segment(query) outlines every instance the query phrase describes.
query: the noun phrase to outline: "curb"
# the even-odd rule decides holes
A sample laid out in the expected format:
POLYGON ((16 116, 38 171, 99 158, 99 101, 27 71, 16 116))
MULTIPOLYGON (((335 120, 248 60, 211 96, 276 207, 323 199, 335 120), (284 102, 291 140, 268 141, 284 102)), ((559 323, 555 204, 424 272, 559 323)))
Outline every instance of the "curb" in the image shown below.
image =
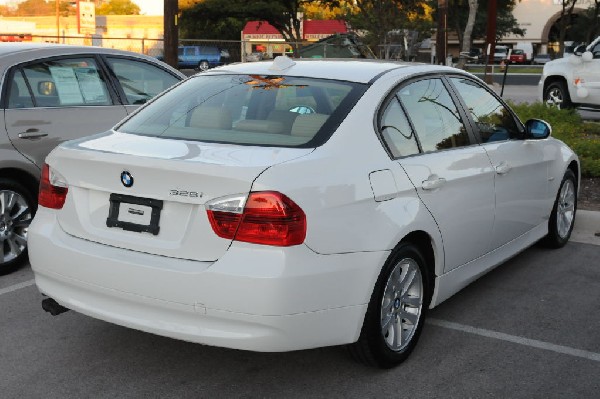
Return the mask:
POLYGON ((600 212, 596 211, 581 210, 577 210, 575 224, 570 240, 576 242, 596 245, 600 245, 600 212))

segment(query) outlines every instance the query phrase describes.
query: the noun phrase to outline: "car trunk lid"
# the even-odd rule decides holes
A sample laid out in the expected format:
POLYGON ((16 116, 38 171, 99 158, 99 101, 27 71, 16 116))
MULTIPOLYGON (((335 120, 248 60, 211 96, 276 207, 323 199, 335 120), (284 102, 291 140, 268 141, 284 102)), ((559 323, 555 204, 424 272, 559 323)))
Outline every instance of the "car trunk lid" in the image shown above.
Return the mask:
POLYGON ((204 206, 207 201, 234 194, 248 194, 256 177, 268 167, 311 153, 311 149, 279 148, 203 143, 141 136, 113 132, 67 143, 56 149, 47 160, 50 166, 64 177, 69 186, 67 199, 63 208, 58 213, 58 220, 63 230, 76 237, 108 245, 157 255, 202 261, 216 261, 227 249, 231 240, 218 237, 212 229, 204 206))

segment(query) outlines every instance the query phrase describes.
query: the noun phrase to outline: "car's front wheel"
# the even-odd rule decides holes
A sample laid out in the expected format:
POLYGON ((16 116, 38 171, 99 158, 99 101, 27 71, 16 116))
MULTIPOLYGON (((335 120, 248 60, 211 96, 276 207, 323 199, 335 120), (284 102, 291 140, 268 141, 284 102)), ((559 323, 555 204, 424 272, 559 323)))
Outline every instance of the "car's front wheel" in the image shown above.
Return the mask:
POLYGON ((2 178, 0 181, 0 275, 8 273, 17 268, 27 258, 27 238, 29 226, 35 212, 35 201, 33 195, 23 186, 11 180, 2 178))
POLYGON ((565 85, 563 81, 556 81, 549 84, 544 93, 544 101, 546 105, 556 107, 560 109, 567 109, 572 107, 571 99, 565 85))
POLYGON ((418 248, 411 243, 401 243, 392 253, 383 268, 376 283, 365 317, 359 339, 356 343, 349 345, 349 350, 352 356, 357 360, 368 365, 384 368, 391 368, 403 362, 415 347, 422 329, 426 311, 430 300, 429 289, 430 289, 425 260, 418 248))
POLYGON ((577 206, 577 186, 575 174, 571 170, 567 170, 564 176, 557 194, 549 221, 548 229, 548 233, 545 239, 545 243, 552 248, 559 248, 565 245, 568 241, 571 235, 574 225, 577 206))

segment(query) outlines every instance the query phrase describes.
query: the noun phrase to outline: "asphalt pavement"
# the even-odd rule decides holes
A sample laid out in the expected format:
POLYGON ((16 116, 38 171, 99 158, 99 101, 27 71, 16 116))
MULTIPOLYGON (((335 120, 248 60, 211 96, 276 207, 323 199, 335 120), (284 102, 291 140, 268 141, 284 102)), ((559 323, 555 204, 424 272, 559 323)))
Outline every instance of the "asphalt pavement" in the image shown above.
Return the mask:
POLYGON ((342 346, 285 353, 257 353, 204 346, 161 337, 99 321, 71 311, 56 317, 42 311, 40 304, 42 297, 33 283, 33 275, 29 266, 0 278, 0 306, 2 317, 0 325, 0 397, 5 398, 152 398, 257 397, 280 398, 328 397, 353 398, 378 397, 451 398, 597 398, 600 388, 600 238, 594 234, 600 230, 600 212, 578 212, 573 239, 563 249, 551 250, 535 245, 481 278, 430 312, 419 344, 407 362, 392 370, 371 369, 353 362, 342 346))

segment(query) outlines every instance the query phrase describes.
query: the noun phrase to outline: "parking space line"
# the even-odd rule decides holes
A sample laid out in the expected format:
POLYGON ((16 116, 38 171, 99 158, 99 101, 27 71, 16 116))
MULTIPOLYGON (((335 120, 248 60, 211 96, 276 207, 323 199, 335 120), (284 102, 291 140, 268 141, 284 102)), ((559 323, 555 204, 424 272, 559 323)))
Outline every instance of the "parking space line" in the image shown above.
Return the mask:
POLYGON ((486 337, 514 343, 526 346, 550 351, 600 362, 600 353, 596 353, 541 341, 512 335, 470 326, 438 319, 426 319, 427 324, 486 337))
POLYGON ((27 281, 9 286, 5 288, 0 289, 0 296, 12 292, 17 291, 17 290, 31 286, 35 284, 35 280, 32 279, 27 281))

